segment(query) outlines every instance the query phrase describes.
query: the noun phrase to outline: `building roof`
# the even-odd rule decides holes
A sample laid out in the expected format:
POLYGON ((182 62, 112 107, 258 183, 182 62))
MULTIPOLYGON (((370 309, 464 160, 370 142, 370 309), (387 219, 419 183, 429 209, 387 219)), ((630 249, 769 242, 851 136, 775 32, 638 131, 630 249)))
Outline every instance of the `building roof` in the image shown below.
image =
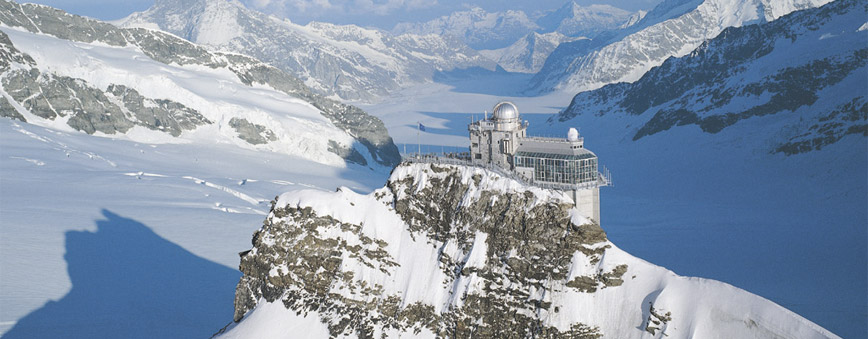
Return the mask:
POLYGON ((494 106, 493 111, 493 118, 496 120, 519 119, 519 112, 516 105, 511 102, 505 101, 501 102, 494 106))
POLYGON ((516 153, 517 156, 526 156, 577 160, 597 157, 594 153, 582 147, 577 147, 581 142, 575 142, 559 139, 529 138, 521 141, 516 153))

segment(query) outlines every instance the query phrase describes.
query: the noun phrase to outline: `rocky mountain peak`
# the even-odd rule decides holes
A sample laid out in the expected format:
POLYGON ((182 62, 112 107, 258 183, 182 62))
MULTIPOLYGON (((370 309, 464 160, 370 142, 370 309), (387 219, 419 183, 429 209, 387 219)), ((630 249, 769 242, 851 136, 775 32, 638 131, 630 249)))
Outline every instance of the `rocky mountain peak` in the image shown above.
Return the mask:
POLYGON ((570 199, 563 193, 528 186, 484 169, 465 166, 405 163, 395 169, 385 187, 363 196, 343 187, 336 192, 306 191, 286 193, 276 198, 262 228, 253 235, 253 249, 240 254, 242 277, 237 287, 235 321, 217 335, 262 337, 288 323, 321 336, 394 337, 409 335, 417 337, 599 338, 604 337, 635 338, 652 336, 687 337, 691 335, 716 338, 721 333, 741 337, 774 335, 816 338, 834 335, 764 299, 715 281, 684 278, 626 254, 609 242, 600 226, 577 214, 570 199), (731 317, 739 321, 720 323, 719 317, 731 317))

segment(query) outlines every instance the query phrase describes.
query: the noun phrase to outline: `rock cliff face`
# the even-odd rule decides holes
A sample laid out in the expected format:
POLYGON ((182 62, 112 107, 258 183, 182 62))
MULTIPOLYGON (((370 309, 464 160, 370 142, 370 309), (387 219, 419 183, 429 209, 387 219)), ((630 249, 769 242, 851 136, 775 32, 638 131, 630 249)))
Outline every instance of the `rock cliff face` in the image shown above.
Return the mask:
POLYGON ((568 121, 580 114, 594 116, 610 115, 635 115, 645 117, 633 136, 635 140, 681 126, 695 125, 706 133, 718 133, 733 125, 755 117, 778 115, 790 123, 782 133, 772 133, 779 137, 770 151, 791 154, 821 149, 849 134, 868 135, 868 103, 865 90, 868 84, 864 75, 868 66, 868 48, 864 45, 868 32, 862 28, 868 15, 868 5, 858 1, 840 0, 818 8, 796 12, 771 22, 726 29, 721 35, 705 43, 685 57, 669 59, 634 83, 619 83, 576 95, 568 108, 557 117, 561 121, 568 121))
POLYGON ((715 281, 683 278, 624 253, 608 241, 604 231, 574 210, 567 195, 528 186, 481 169, 450 165, 404 164, 395 169, 386 186, 364 197, 343 188, 334 193, 307 191, 284 194, 276 199, 262 228, 253 235, 253 249, 240 254, 243 275, 237 287, 235 321, 218 333, 224 337, 293 336, 278 329, 290 327, 333 337, 343 336, 369 338, 412 336, 424 337, 537 338, 593 338, 776 337, 835 337, 831 333, 764 299, 715 281))
MULTIPOLYGON (((335 127, 342 135, 328 136, 330 132, 318 133, 328 139, 314 148, 325 150, 329 149, 349 161, 367 164, 366 158, 358 156, 353 144, 358 143, 360 149, 371 153, 369 158, 382 165, 393 166, 400 162, 398 152, 382 121, 353 106, 343 104, 314 93, 298 79, 276 68, 244 55, 215 52, 166 33, 140 28, 122 29, 109 24, 69 14, 46 6, 10 2, 0 0, 0 23, 13 29, 52 36, 65 41, 115 47, 119 54, 127 47, 139 51, 149 58, 165 65, 187 67, 196 73, 204 73, 215 77, 227 72, 237 79, 230 79, 248 87, 267 86, 288 96, 289 101, 300 99, 306 107, 313 107, 335 127)), ((0 67, 4 89, 14 101, 37 116, 50 120, 69 117, 68 126, 89 133, 100 132, 108 134, 125 133, 133 126, 139 125, 175 136, 203 125, 222 124, 224 114, 198 109, 180 101, 193 102, 190 98, 174 98, 198 88, 172 88, 168 98, 149 97, 143 92, 158 92, 153 88, 136 88, 130 84, 145 84, 144 80, 132 81, 126 85, 114 83, 98 84, 107 75, 91 71, 91 80, 57 74, 69 70, 49 64, 37 64, 30 55, 20 52, 5 33, 0 33, 0 67), (44 68, 58 68, 49 73, 44 68)), ((228 116, 226 124, 238 132, 240 139, 254 145, 279 142, 281 138, 293 138, 298 131, 269 136, 267 131, 262 131, 264 136, 254 137, 237 116, 234 124, 228 116)), ((312 146, 301 145, 299 140, 283 140, 298 149, 305 147, 313 154, 312 146)), ((89 57, 80 59, 76 67, 87 67, 89 57)), ((169 86, 168 81, 154 81, 155 86, 169 86)), ((226 82, 216 81, 211 86, 225 86, 226 82)), ((131 74, 114 78, 129 79, 135 76, 131 74)), ((260 121, 277 119, 262 116, 260 121)), ((159 77, 156 73, 147 77, 159 77)))

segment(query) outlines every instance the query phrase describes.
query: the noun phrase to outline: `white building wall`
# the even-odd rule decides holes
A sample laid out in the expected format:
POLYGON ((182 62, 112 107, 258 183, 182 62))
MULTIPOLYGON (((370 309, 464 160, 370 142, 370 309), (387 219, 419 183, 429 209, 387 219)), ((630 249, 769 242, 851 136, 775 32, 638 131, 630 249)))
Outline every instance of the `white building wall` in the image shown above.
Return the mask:
POLYGON ((575 190, 569 192, 575 203, 576 207, 582 215, 590 217, 600 225, 600 209, 599 186, 585 189, 575 190))

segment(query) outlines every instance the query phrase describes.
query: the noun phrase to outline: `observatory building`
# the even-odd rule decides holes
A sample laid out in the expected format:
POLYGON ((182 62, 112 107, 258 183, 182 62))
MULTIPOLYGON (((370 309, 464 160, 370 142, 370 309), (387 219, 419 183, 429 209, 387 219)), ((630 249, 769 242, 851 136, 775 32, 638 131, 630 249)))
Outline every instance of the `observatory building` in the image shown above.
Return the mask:
POLYGON ((570 195, 579 210, 599 223, 600 219, 599 198, 599 187, 609 185, 608 175, 599 173, 597 156, 592 152, 584 148, 583 139, 575 128, 570 128, 565 138, 528 137, 526 133, 528 122, 520 120, 518 108, 512 102, 501 102, 493 107, 491 119, 486 113, 484 120, 472 122, 468 127, 471 141, 470 148, 471 162, 478 165, 493 165, 514 172, 532 184, 543 187, 565 191, 570 195))

